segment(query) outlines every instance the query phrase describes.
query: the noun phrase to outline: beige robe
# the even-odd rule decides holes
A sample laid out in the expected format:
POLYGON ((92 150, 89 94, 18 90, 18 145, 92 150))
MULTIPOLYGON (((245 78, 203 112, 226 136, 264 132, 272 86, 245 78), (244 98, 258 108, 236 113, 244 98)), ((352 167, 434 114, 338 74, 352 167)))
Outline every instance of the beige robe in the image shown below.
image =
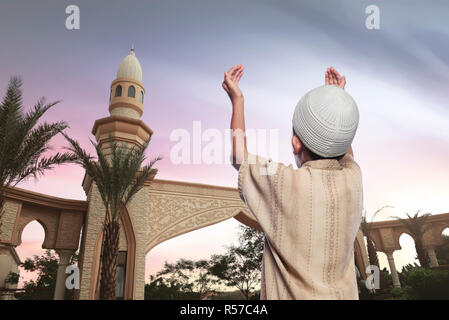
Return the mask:
POLYGON ((360 168, 348 153, 342 160, 319 160, 306 162, 299 170, 250 154, 240 167, 238 185, 240 195, 254 215, 265 234, 265 245, 262 268, 261 299, 358 299, 353 245, 360 225, 362 213, 362 178, 360 168))

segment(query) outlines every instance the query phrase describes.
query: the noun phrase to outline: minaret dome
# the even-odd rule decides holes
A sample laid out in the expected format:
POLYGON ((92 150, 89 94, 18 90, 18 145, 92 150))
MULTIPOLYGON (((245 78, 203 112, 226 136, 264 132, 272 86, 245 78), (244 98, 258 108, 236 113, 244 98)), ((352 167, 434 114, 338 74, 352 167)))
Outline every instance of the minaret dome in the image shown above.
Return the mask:
POLYGON ((109 110, 111 115, 115 115, 138 119, 143 115, 143 106, 145 90, 142 80, 142 69, 140 63, 135 54, 134 48, 132 45, 130 52, 120 63, 115 80, 111 84, 110 99, 109 110))
POLYGON ((127 78, 142 82, 142 69, 140 63, 135 54, 133 46, 132 46, 130 51, 128 55, 124 58, 120 64, 118 69, 116 78, 127 78))

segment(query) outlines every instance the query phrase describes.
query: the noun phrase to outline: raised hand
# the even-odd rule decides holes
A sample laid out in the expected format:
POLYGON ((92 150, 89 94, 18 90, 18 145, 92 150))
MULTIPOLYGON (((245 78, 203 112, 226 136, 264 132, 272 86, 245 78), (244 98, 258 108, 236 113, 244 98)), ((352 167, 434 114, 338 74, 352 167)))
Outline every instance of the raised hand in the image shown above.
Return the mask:
POLYGON ((341 76, 338 72, 337 70, 332 67, 329 68, 328 67, 325 73, 325 84, 328 85, 334 85, 338 86, 343 89, 345 89, 344 88, 346 84, 346 80, 345 76, 341 76))
POLYGON ((233 102, 237 99, 243 98, 243 95, 238 85, 241 78, 243 74, 244 67, 240 64, 238 64, 230 69, 229 71, 224 73, 224 80, 222 84, 223 89, 227 92, 232 102, 233 102))

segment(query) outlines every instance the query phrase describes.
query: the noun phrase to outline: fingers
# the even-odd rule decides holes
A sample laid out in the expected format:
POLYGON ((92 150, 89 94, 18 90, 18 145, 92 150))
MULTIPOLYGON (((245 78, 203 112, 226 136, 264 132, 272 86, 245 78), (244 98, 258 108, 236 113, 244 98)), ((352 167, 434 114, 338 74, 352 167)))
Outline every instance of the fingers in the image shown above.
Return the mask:
POLYGON ((344 89, 344 88, 346 84, 346 80, 345 76, 341 76, 340 74, 335 68, 331 67, 331 71, 333 79, 335 79, 333 84, 334 84, 344 89))
POLYGON ((341 79, 340 84, 340 86, 343 90, 344 89, 346 84, 346 79, 344 75, 341 79))
POLYGON ((235 81, 235 78, 239 70, 239 68, 240 67, 236 66, 232 69, 232 72, 230 72, 230 78, 233 80, 231 81, 235 81))
POLYGON ((243 75, 243 71, 241 71, 241 72, 238 76, 236 80, 237 84, 238 83, 243 75))
POLYGON ((236 69, 235 69, 232 77, 233 81, 238 82, 241 76, 241 74, 243 71, 244 67, 240 64, 236 66, 236 69))
POLYGON ((229 72, 225 72, 224 75, 224 77, 223 86, 226 91, 229 87, 229 84, 232 82, 230 77, 229 72), (226 85, 226 89, 225 87, 226 85))
POLYGON ((325 85, 329 85, 330 83, 329 68, 327 68, 325 72, 325 85))
POLYGON ((330 80, 330 84, 332 85, 336 85, 337 81, 332 67, 330 67, 329 72, 330 80))
POLYGON ((343 88, 346 83, 346 81, 345 77, 342 77, 336 69, 332 67, 330 67, 326 70, 325 77, 325 84, 328 85, 334 85, 339 86, 343 88))
POLYGON ((326 73, 326 80, 327 80, 326 84, 329 85, 333 85, 334 80, 332 71, 332 67, 328 67, 330 68, 327 68, 326 73))
POLYGON ((232 67, 228 70, 228 72, 230 75, 232 72, 237 66, 234 66, 232 67))
POLYGON ((335 73, 336 72, 332 72, 333 78, 333 83, 334 85, 338 85, 338 79, 335 73))
POLYGON ((332 66, 332 69, 337 79, 340 79, 341 77, 341 76, 338 71, 334 68, 332 66))
POLYGON ((229 76, 232 78, 233 78, 238 70, 239 70, 240 66, 241 65, 236 65, 232 67, 228 72, 229 76))
POLYGON ((223 82, 222 85, 223 89, 228 93, 230 92, 229 88, 225 82, 223 82))
POLYGON ((230 68, 228 72, 225 72, 225 81, 227 81, 238 82, 241 78, 242 77, 244 68, 243 65, 239 64, 230 68))
POLYGON ((238 83, 243 75, 244 71, 244 67, 242 66, 239 70, 239 71, 235 79, 236 82, 238 83))

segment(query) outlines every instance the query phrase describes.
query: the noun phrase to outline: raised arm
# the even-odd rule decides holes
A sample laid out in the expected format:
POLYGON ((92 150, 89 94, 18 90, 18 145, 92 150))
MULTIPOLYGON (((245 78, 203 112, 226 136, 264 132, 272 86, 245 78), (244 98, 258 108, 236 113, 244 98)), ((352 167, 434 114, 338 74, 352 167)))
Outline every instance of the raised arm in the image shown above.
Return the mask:
MULTIPOLYGON (((334 85, 338 86, 343 89, 344 89, 346 84, 346 80, 345 76, 341 76, 338 71, 334 68, 330 67, 326 70, 325 75, 325 84, 328 85, 334 85)), ((352 146, 348 149, 347 153, 354 157, 353 152, 352 146)))
POLYGON ((244 106, 244 97, 238 85, 243 73, 244 67, 240 64, 231 68, 229 71, 224 73, 224 79, 222 86, 227 93, 232 103, 232 115, 230 127, 232 132, 233 152, 233 165, 238 169, 247 156, 247 151, 245 131, 244 106))

